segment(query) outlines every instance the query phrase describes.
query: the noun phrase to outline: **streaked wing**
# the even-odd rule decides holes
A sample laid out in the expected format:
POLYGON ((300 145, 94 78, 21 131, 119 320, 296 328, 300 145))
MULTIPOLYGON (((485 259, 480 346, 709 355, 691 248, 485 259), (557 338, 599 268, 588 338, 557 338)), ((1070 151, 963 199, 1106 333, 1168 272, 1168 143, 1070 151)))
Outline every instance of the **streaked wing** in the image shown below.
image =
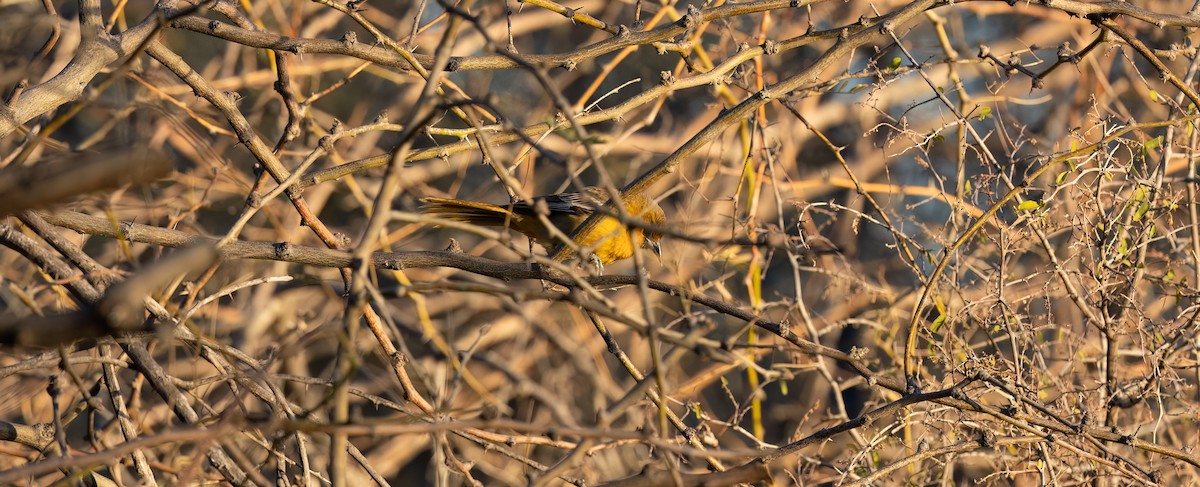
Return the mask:
MULTIPOLYGON (((589 199, 581 193, 558 193, 560 194, 547 195, 534 198, 534 201, 544 201, 551 214, 571 214, 575 215, 590 214, 593 210, 594 206, 589 199)), ((528 202, 518 202, 513 205, 514 212, 521 213, 533 213, 533 206, 528 202)))

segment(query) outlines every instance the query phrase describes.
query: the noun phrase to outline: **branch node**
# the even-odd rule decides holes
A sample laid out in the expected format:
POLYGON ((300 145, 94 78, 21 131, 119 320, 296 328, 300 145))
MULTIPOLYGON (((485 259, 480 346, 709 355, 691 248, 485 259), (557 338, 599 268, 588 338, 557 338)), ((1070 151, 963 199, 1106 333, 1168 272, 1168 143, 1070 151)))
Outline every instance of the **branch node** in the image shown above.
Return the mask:
POLYGON ((665 70, 660 72, 660 85, 668 86, 675 83, 676 79, 674 75, 671 71, 665 70))
POLYGON ((982 430, 979 437, 978 441, 980 445, 986 448, 992 448, 996 445, 997 439, 995 432, 991 430, 982 430))
POLYGON ((120 224, 120 228, 121 236, 127 240, 135 241, 135 237, 134 232, 135 228, 134 223, 127 221, 121 221, 120 224))
POLYGON ((1058 49, 1057 54, 1058 61, 1069 62, 1073 64, 1078 64, 1080 60, 1074 51, 1070 47, 1070 41, 1064 41, 1058 49))
POLYGON ((696 27, 700 21, 701 15, 700 9, 694 4, 689 4, 686 15, 680 19, 684 27, 690 30, 696 27))
POLYGON ((290 243, 286 242, 278 242, 273 245, 273 249, 276 260, 285 261, 292 255, 292 251, 290 243))
POLYGON ((778 43, 772 40, 767 39, 763 44, 762 47, 764 51, 767 55, 774 55, 779 53, 781 49, 778 43))
POLYGON ((262 204, 263 204, 262 195, 257 192, 251 192, 246 199, 246 204, 249 208, 256 209, 261 208, 262 204))

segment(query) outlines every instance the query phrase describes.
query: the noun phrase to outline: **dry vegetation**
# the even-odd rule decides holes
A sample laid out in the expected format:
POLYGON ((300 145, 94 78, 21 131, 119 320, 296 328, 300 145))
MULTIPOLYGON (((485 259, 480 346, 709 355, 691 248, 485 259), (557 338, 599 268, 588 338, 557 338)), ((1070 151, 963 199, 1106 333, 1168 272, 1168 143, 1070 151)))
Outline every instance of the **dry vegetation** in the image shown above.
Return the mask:
POLYGON ((0 2, 0 285, 0 485, 50 483, 324 485, 598 485, 950 485, 1200 485, 1200 219, 1197 206, 1197 14, 1189 2, 759 0, 742 2, 381 1, 37 2, 0 2), (646 252, 596 274, 561 250, 533 247, 517 232, 438 221, 418 210, 425 195, 501 202, 592 185, 654 196, 668 212, 662 260, 646 252))

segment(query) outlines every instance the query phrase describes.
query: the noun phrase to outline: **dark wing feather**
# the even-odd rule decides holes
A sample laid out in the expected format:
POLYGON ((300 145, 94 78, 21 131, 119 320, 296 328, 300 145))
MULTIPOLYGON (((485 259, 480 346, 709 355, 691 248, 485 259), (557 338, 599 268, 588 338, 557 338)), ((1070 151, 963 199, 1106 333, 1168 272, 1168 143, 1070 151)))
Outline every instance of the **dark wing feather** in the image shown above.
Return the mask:
POLYGON ((513 211, 517 213, 525 213, 530 214, 534 213, 534 206, 540 201, 545 203, 551 215, 558 214, 584 215, 592 213, 595 206, 587 195, 580 193, 560 193, 533 198, 533 202, 520 201, 513 205, 513 211))

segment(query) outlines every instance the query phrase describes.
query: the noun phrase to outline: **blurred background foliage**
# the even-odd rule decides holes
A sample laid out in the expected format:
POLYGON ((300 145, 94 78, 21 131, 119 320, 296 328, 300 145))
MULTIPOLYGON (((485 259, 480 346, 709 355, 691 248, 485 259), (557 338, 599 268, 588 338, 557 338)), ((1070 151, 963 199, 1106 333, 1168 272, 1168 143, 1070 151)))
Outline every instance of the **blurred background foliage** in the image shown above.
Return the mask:
POLYGON ((108 283, 146 274, 177 246, 151 237, 112 238, 51 216, 69 211, 194 235, 317 249, 460 252, 504 263, 530 261, 525 237, 501 228, 498 236, 435 225, 420 214, 421 197, 436 196, 495 202, 603 184, 602 167, 621 188, 675 153, 680 163, 645 192, 661 203, 670 221, 661 259, 611 264, 607 276, 645 275, 678 291, 592 281, 600 291, 551 279, 501 279, 468 264, 371 269, 362 301, 353 300, 346 269, 277 255, 197 264, 145 291, 164 308, 130 336, 57 340, 49 347, 14 342, 0 354, 0 419, 11 425, 44 426, 38 439, 3 444, 4 482, 32 485, 99 477, 122 485, 200 483, 463 485, 596 484, 630 477, 646 484, 772 482, 779 484, 1195 484, 1199 475, 1200 355, 1196 321, 1200 247, 1196 211, 1195 12, 1181 2, 773 2, 513 1, 447 5, 437 2, 224 2, 0 2, 0 80, 14 114, 54 75, 78 77, 82 94, 0 132, 0 171, 32 170, 11 192, 41 193, 41 165, 144 153, 170 162, 171 173, 152 182, 118 185, 39 205, 46 213, 12 210, 5 231, 45 239, 27 219, 42 214, 99 265, 59 277, 22 251, 0 251, 0 310, 8 331, 94 305, 65 288, 73 278, 108 283), (114 344, 142 343, 182 395, 170 399, 145 383, 146 365, 114 344), (295 192, 249 206, 281 180, 249 140, 261 139, 286 170, 302 173, 295 192), (387 162, 410 128, 414 135, 392 199, 377 207, 387 162), (69 70, 96 43, 131 47, 91 75, 69 70), (795 88, 741 117, 730 114, 782 82, 795 88), (246 125, 204 96, 199 83, 229 97, 246 125), (362 239, 374 207, 388 211, 383 234, 362 239), (184 81, 161 53, 177 54, 203 81, 184 81), (145 43, 118 36, 154 21, 162 25, 145 43), (99 8, 103 36, 80 20, 79 9, 99 8), (440 74, 442 94, 421 97, 430 68, 440 74), (715 137, 693 150, 685 142, 719 125, 715 137), (722 302, 742 316, 689 299, 691 293, 722 302), (823 348, 798 346, 764 323, 823 348), (406 126, 424 109, 433 114, 421 127, 406 126), (214 449, 227 452, 236 466, 220 467, 214 449), (196 409, 196 418, 179 415, 181 399, 196 409), (374 309, 362 321, 354 311, 363 301, 374 309), (311 230, 317 221, 332 232, 332 241, 311 230), (117 428, 123 408, 134 429, 117 428), (424 64, 415 70, 400 50, 424 64))

